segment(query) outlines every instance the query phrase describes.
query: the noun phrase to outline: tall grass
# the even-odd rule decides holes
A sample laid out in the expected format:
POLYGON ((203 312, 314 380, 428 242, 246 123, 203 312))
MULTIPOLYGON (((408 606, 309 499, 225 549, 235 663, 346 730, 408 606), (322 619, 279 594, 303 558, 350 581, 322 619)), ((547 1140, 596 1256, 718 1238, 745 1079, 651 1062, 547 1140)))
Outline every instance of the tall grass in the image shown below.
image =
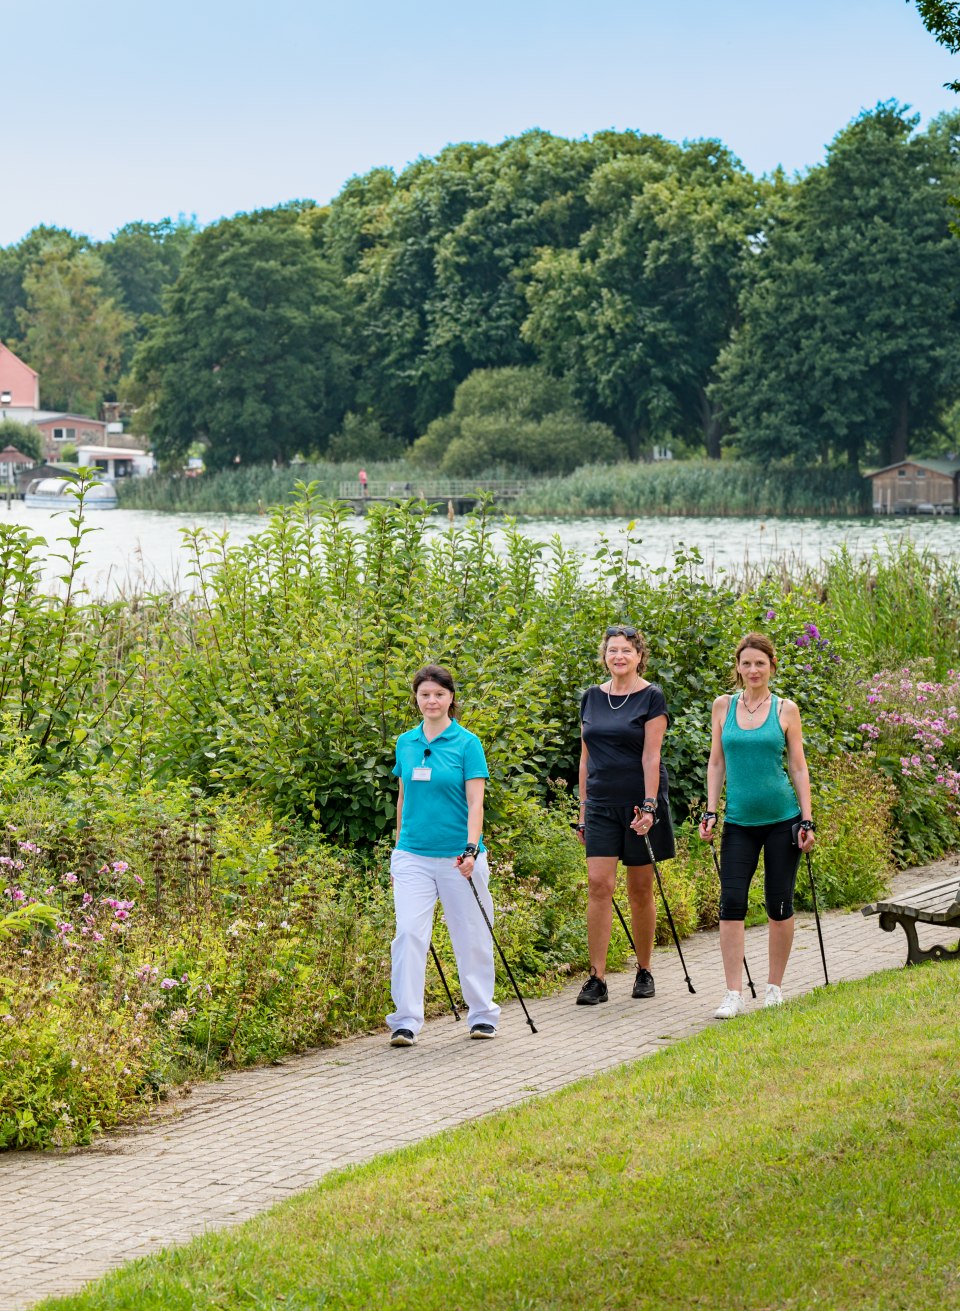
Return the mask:
POLYGON ((954 557, 941 557, 906 540, 886 557, 876 550, 867 558, 855 559, 844 546, 826 562, 822 583, 823 593, 832 613, 856 636, 862 659, 872 669, 894 668, 918 659, 933 660, 933 672, 939 677, 960 664, 960 562, 954 557))
MULTIPOLYGON (((557 517, 655 515, 750 515, 841 516, 869 514, 871 506, 869 483, 852 469, 799 469, 773 465, 768 468, 733 462, 679 461, 654 464, 626 462, 613 466, 586 466, 565 477, 530 479, 529 491, 509 507, 515 514, 557 517)), ((125 508, 226 513, 254 513, 273 505, 290 504, 297 481, 315 482, 319 496, 335 497, 341 482, 356 480, 357 466, 355 462, 323 462, 278 469, 260 465, 184 478, 159 474, 118 484, 120 502, 125 508)), ((422 483, 424 471, 399 460, 366 464, 370 480, 422 483)), ((479 483, 487 477, 524 479, 524 472, 497 467, 476 476, 479 483)))
MULTIPOLYGON (((358 469, 357 461, 346 463, 312 463, 279 468, 258 465, 205 473, 195 479, 159 474, 117 483, 119 500, 123 508, 168 511, 186 511, 221 513, 255 513, 272 506, 288 504, 293 500, 297 482, 315 482, 318 496, 337 497, 341 481, 356 481, 358 469)), ((366 465, 370 480, 412 481, 423 476, 400 460, 366 465)))
POLYGON ((869 482, 854 470, 821 468, 799 469, 780 465, 758 466, 741 463, 698 460, 650 464, 627 462, 611 466, 587 466, 566 477, 545 482, 514 503, 515 513, 554 517, 660 515, 724 515, 843 516, 868 514, 871 507, 869 482))

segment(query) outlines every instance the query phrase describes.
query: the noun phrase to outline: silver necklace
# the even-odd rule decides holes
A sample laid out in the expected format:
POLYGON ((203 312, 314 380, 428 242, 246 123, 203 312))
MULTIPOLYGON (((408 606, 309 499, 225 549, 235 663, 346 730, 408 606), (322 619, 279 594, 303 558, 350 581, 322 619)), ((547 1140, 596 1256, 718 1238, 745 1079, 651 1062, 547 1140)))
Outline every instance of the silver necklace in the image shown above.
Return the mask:
POLYGON ((751 710, 747 704, 744 695, 741 693, 741 703, 746 713, 753 718, 759 710, 770 698, 771 694, 769 691, 766 696, 751 710))
MULTIPOLYGON (((612 711, 617 711, 623 707, 633 693, 635 689, 631 688, 626 694, 620 704, 615 706, 612 701, 610 690, 608 687, 605 691, 609 706, 612 711)), ((637 681, 637 676, 635 676, 635 681, 637 681)))

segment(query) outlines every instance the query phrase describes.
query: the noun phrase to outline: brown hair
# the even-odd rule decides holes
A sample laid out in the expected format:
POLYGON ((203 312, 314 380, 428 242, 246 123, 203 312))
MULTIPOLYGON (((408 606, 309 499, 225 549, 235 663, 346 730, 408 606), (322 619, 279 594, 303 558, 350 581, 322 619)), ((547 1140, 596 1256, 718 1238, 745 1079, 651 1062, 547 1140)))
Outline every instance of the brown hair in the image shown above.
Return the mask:
POLYGON ((412 680, 412 689, 414 700, 416 700, 416 693, 422 684, 429 681, 437 684, 450 692, 453 698, 449 712, 452 718, 456 716, 456 691, 452 674, 445 668, 435 664, 430 664, 417 671, 412 680))
POLYGON ((734 664, 731 676, 731 680, 734 686, 740 688, 744 686, 743 679, 739 671, 739 660, 743 650, 752 649, 758 650, 767 656, 771 664, 772 672, 776 669, 776 657, 774 645, 767 636, 758 632, 751 632, 744 636, 737 645, 734 656, 734 664))
POLYGON ((601 664, 606 668, 606 653, 608 644, 612 637, 621 636, 633 646, 640 656, 637 673, 642 675, 646 668, 649 656, 649 652, 643 635, 638 629, 634 629, 634 636, 629 636, 621 630, 634 628, 629 624, 622 625, 610 625, 614 632, 607 631, 604 636, 599 648, 598 657, 601 664))

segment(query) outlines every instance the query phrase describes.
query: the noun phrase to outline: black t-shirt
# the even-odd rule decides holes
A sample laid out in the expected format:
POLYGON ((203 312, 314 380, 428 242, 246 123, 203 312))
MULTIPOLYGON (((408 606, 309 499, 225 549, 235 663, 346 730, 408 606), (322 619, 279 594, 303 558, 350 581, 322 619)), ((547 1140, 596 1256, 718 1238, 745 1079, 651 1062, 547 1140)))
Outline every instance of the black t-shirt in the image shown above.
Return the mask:
MULTIPOLYGON (((583 737, 588 751, 587 801, 602 804, 640 804, 646 794, 642 759, 647 721, 663 716, 669 718, 663 690, 653 682, 645 688, 629 695, 625 703, 622 696, 612 695, 612 708, 606 692, 598 686, 588 687, 581 700, 580 713, 583 737)), ((668 779, 666 768, 661 760, 658 795, 665 801, 667 797, 668 779)))

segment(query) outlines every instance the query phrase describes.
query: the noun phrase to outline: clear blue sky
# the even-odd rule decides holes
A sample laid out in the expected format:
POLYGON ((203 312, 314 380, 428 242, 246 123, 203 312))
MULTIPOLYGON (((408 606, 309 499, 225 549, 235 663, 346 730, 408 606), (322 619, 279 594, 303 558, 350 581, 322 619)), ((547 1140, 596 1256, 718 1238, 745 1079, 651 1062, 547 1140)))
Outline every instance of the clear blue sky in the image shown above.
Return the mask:
POLYGON ((822 160, 826 144, 859 110, 891 97, 913 106, 924 122, 960 100, 941 87, 960 67, 925 31, 914 5, 900 0, 735 0, 488 0, 482 5, 453 0, 260 0, 171 0, 155 5, 129 0, 0 1, 0 52, 5 106, 0 189, 0 246, 14 242, 41 221, 104 239, 127 221, 195 213, 201 224, 235 212, 305 197, 327 202, 350 176, 383 164, 395 168, 461 140, 496 142, 535 126, 573 138, 611 127, 660 133, 672 139, 718 136, 754 171, 802 170, 822 160))

